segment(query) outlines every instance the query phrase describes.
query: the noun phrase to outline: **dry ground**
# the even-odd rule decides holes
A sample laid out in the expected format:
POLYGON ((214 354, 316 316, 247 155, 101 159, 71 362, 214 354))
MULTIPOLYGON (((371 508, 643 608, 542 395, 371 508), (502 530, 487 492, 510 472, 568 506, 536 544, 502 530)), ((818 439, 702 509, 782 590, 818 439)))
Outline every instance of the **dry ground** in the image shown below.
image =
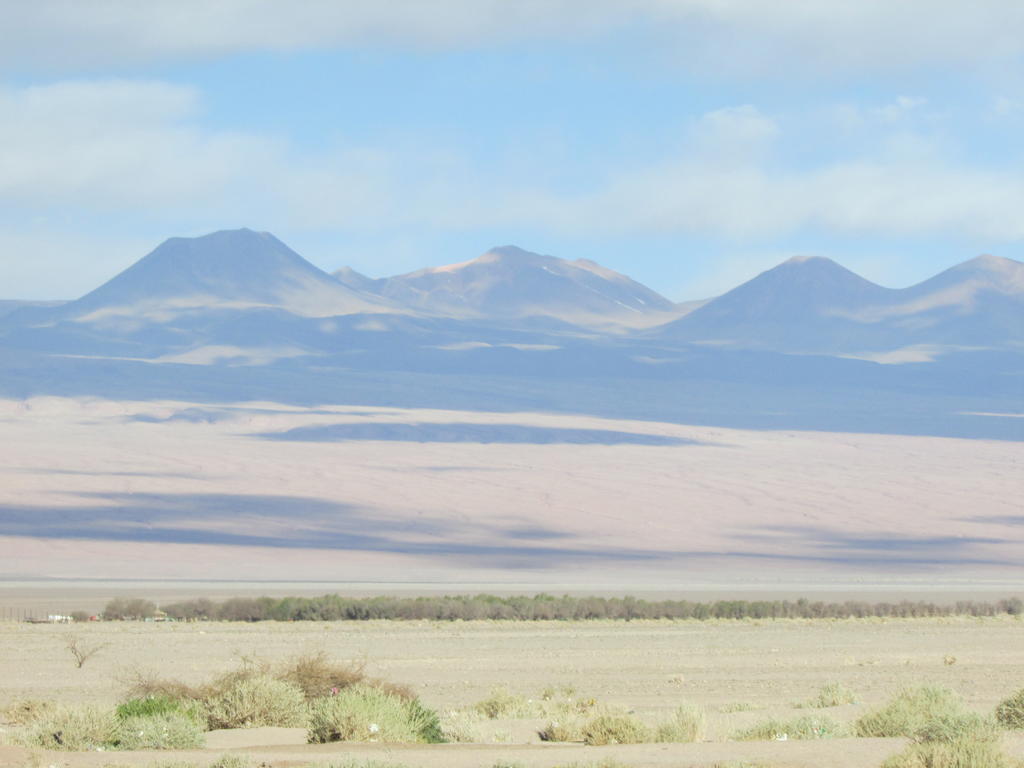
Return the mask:
MULTIPOLYGON (((529 723, 499 723, 493 726, 517 743, 392 748, 370 745, 301 745, 301 732, 259 731, 240 734, 212 734, 207 751, 177 756, 206 763, 231 746, 275 765, 334 760, 344 755, 371 756, 412 766, 486 768, 503 758, 534 768, 614 756, 630 766, 709 766, 718 761, 746 760, 803 768, 870 768, 902 747, 900 740, 849 739, 817 742, 725 743, 733 730, 772 715, 791 717, 806 713, 791 706, 811 697, 825 681, 839 681, 859 692, 860 703, 824 711, 840 721, 850 721, 867 708, 885 701, 903 684, 938 682, 959 691, 971 707, 983 712, 1024 683, 1024 621, 1003 618, 987 619, 726 622, 444 623, 421 622, 208 624, 107 623, 79 626, 0 624, 0 699, 54 698, 66 701, 116 702, 122 687, 118 680, 135 667, 196 683, 235 665, 243 655, 273 660, 322 649, 341 659, 365 659, 372 674, 411 684, 427 703, 442 710, 466 706, 486 696, 495 684, 534 697, 547 685, 572 684, 581 695, 631 707, 642 717, 654 718, 689 700, 709 710, 709 743, 605 748, 538 744, 529 723), (76 669, 64 643, 73 632, 86 644, 106 644, 82 669, 76 669), (752 711, 724 713, 719 710, 741 702, 756 708, 752 711)), ((47 755, 48 763, 81 767, 114 764, 147 765, 169 754, 112 753, 104 755, 47 755)), ((17 764, 29 758, 24 752, 0 751, 0 762, 17 764)), ((1024 758, 1024 739, 1008 739, 1008 750, 1024 758)))

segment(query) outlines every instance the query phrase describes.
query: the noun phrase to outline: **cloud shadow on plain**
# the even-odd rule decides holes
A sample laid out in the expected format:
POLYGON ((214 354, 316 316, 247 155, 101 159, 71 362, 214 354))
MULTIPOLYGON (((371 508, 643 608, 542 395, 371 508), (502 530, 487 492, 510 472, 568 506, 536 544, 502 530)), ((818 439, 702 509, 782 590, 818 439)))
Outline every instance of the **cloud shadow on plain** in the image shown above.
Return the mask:
POLYGON ((74 493, 83 503, 65 506, 0 506, 0 536, 123 542, 139 542, 375 552, 457 560, 460 566, 541 570, 582 563, 613 563, 676 567, 705 562, 728 563, 762 567, 770 563, 927 570, 971 565, 1022 567, 1019 558, 978 555, 971 550, 975 545, 1009 543, 1001 539, 984 537, 857 535, 814 526, 766 526, 733 534, 736 546, 713 551, 634 548, 577 543, 575 533, 541 526, 521 527, 462 520, 443 520, 420 515, 410 518, 390 517, 385 513, 338 502, 293 496, 218 494, 74 493), (778 542, 785 541, 787 551, 778 552, 778 542))
POLYGON ((674 446, 701 445, 699 441, 667 436, 608 430, 549 427, 514 424, 484 424, 451 422, 447 423, 345 423, 299 427, 280 432, 261 433, 254 436, 273 441, 304 442, 392 441, 401 442, 432 443, 531 444, 618 445, 674 446))

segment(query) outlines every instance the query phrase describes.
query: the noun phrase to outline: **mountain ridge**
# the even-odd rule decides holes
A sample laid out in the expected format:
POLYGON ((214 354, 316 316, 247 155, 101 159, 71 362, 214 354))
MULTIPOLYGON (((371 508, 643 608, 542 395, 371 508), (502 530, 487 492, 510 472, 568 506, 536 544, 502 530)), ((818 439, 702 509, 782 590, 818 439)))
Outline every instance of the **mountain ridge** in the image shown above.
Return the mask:
POLYGON ((474 259, 445 265, 429 267, 390 277, 373 279, 346 268, 334 272, 335 277, 351 287, 359 287, 412 308, 434 314, 477 318, 486 317, 505 319, 544 315, 570 322, 626 323, 649 318, 664 320, 666 315, 679 312, 675 304, 651 289, 617 272, 586 259, 572 261, 529 251, 513 245, 493 247, 474 259))

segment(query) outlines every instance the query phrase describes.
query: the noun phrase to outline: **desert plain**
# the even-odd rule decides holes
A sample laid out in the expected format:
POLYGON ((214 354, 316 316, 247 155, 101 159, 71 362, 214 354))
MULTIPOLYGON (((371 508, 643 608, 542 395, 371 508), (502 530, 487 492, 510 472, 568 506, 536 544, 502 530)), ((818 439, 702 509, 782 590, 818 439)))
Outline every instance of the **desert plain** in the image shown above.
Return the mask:
POLYGON ((699 584, 729 582, 745 592, 787 582, 801 591, 895 579, 910 589, 965 588, 973 593, 1014 591, 1024 576, 1021 443, 1013 441, 888 434, 742 429, 564 414, 336 405, 305 407, 268 402, 230 403, 37 397, 0 400, 0 579, 170 579, 477 584, 569 585, 611 593, 653 586, 682 592, 699 584))
MULTIPOLYGON (((49 753, 17 747, 0 747, 2 764, 93 768, 177 762, 208 764, 227 752, 273 767, 357 760, 412 768, 595 765, 612 759, 625 766, 769 766, 773 768, 869 768, 906 747, 905 739, 847 738, 741 742, 730 736, 770 717, 788 719, 817 711, 803 707, 825 683, 838 682, 856 693, 856 702, 821 711, 846 726, 908 685, 938 683, 955 691, 979 714, 1024 686, 1024 624, 1019 617, 744 621, 145 623, 28 624, 16 618, 101 608, 119 594, 167 602, 195 597, 321 594, 568 593, 692 599, 983 600, 1020 596, 1024 563, 1019 442, 887 434, 742 429, 523 411, 496 412, 358 405, 295 406, 271 402, 231 403, 36 397, 0 401, 0 618, 0 705, 28 699, 115 705, 134 671, 198 683, 236 667, 244 657, 272 662, 322 651, 341 661, 365 662, 371 675, 408 686, 442 716, 469 711, 499 685, 528 699, 559 685, 654 723, 687 702, 707 711, 707 731, 699 743, 588 746, 540 741, 544 721, 528 718, 475 721, 473 743, 393 746, 369 743, 307 744, 304 729, 211 731, 203 751, 49 753), (66 647, 70 634, 99 651, 78 669, 66 647)), ((1024 758, 1024 737, 1007 735, 1006 753, 1024 758)))
MULTIPOLYGON (((589 766, 611 758, 626 766, 769 766, 773 768, 873 768, 905 747, 905 739, 842 738, 807 741, 728 741, 733 732, 771 717, 787 719, 806 714, 826 715, 844 724, 888 700, 901 686, 935 682, 959 692, 971 710, 989 713, 998 701, 1024 685, 1024 623, 1018 617, 987 618, 735 621, 429 622, 160 623, 110 622, 66 626, 0 622, 0 691, 5 700, 40 699, 116 704, 129 677, 137 671, 198 683, 238 665, 244 657, 273 662, 320 650, 337 659, 366 662, 368 673, 408 685, 441 714, 470 709, 499 685, 526 697, 539 697, 548 686, 572 686, 576 695, 623 707, 652 723, 686 701, 703 707, 708 714, 708 732, 701 743, 593 747, 540 742, 537 733, 546 723, 529 719, 482 720, 475 725, 478 743, 402 746, 371 744, 307 745, 304 729, 262 729, 210 732, 205 750, 183 752, 45 753, 10 747, 0 748, 0 762, 6 765, 135 766, 181 761, 208 764, 225 753, 243 754, 254 765, 288 766, 374 759, 381 765, 470 768, 509 764, 540 768, 576 763, 589 766), (856 703, 820 710, 797 708, 829 681, 841 683, 856 693, 856 703), (65 644, 70 634, 102 649, 81 668, 76 668, 65 644)), ((1004 737, 1006 753, 1024 759, 1024 734, 1004 737)))

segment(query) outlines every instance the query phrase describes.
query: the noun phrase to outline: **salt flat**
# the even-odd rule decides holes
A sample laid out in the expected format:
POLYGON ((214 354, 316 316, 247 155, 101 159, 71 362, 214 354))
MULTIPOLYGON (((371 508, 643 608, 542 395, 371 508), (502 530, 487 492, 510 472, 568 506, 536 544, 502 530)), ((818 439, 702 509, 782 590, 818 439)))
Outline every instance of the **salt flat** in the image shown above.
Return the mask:
POLYGON ((304 408, 264 402, 225 405, 44 397, 0 402, 0 578, 205 579, 473 584, 518 583, 684 586, 701 580, 766 586, 781 580, 813 585, 836 579, 854 583, 893 576, 913 582, 1019 583, 1024 571, 1022 446, 1014 442, 912 436, 730 429, 568 415, 335 406, 304 408))

